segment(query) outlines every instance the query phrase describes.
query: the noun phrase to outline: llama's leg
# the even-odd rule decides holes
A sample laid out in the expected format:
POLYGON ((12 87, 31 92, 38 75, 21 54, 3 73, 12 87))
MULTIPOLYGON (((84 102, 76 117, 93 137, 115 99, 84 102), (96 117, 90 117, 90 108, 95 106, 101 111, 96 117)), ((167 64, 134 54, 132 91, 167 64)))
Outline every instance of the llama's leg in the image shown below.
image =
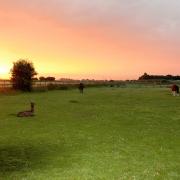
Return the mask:
POLYGON ((176 91, 174 91, 172 92, 173 96, 176 96, 176 91))

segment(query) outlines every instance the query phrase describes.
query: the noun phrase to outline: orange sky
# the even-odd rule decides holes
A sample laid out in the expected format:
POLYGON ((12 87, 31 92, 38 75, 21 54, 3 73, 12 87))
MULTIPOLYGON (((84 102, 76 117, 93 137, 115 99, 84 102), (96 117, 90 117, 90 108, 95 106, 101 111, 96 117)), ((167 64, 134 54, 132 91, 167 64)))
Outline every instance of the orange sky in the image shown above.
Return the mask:
POLYGON ((176 0, 157 0, 147 1, 139 0, 136 2, 133 0, 114 0, 106 2, 99 0, 76 0, 54 0, 50 1, 44 0, 33 0, 29 1, 17 0, 7 0, 0 3, 0 78, 5 78, 9 77, 8 72, 12 66, 12 62, 22 58, 28 59, 32 61, 39 75, 52 75, 58 78, 63 77, 72 78, 119 79, 136 79, 145 72, 152 74, 180 74, 179 68, 180 62, 180 53, 179 49, 180 43, 179 33, 180 27, 180 16, 179 14, 180 2, 176 0))

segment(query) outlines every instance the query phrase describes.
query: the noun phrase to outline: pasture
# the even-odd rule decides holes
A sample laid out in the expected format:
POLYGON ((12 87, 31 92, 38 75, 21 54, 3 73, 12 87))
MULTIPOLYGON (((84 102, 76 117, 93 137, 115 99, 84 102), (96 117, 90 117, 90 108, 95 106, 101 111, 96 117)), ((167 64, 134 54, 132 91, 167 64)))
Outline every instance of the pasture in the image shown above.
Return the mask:
POLYGON ((76 90, 56 91, 10 94, 0 94, 0 179, 24 179, 31 180, 35 179, 42 180, 66 179, 70 180, 81 179, 130 179, 151 179, 180 179, 180 97, 172 97, 168 89, 164 88, 90 88, 85 90, 84 96, 76 90), (30 100, 36 102, 35 111, 36 116, 31 118, 19 118, 15 116, 16 112, 28 109, 30 100))

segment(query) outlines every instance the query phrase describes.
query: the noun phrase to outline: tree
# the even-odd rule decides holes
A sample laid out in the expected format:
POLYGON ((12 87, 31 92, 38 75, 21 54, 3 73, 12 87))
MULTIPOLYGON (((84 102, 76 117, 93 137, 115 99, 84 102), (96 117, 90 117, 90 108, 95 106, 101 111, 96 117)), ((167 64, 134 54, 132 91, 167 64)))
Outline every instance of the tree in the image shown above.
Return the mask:
POLYGON ((147 73, 143 73, 145 74, 140 77, 139 76, 139 80, 180 80, 180 76, 176 75, 178 76, 168 75, 148 75, 147 73))
POLYGON ((45 81, 47 79, 45 77, 41 76, 39 78, 40 81, 45 81))
POLYGON ((144 73, 140 78, 139 76, 139 80, 147 80, 151 78, 147 73, 144 73))
POLYGON ((13 86, 14 89, 18 89, 24 91, 31 91, 32 89, 32 81, 34 76, 37 75, 37 74, 34 67, 33 63, 28 61, 28 60, 21 59, 16 62, 13 63, 13 68, 11 70, 11 79, 13 86))
POLYGON ((55 77, 46 77, 46 81, 55 81, 56 80, 55 77))

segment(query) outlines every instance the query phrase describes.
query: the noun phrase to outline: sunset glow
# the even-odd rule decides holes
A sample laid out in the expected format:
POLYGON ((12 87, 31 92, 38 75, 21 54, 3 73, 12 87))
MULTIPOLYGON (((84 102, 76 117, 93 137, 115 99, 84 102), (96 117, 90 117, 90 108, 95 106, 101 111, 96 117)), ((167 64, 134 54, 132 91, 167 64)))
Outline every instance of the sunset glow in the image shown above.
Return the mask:
POLYGON ((0 66, 0 74, 4 76, 6 76, 9 72, 9 70, 7 66, 2 66, 4 65, 0 66))
POLYGON ((148 1, 140 0, 136 1, 132 0, 113 0, 109 1, 95 0, 54 0, 50 1, 44 0, 33 0, 29 1, 15 0, 8 0, 4 1, 0 1, 0 25, 1 29, 0 34, 0 78, 9 78, 9 72, 12 66, 12 63, 20 58, 28 59, 32 61, 39 75, 50 75, 59 78, 63 77, 80 79, 84 78, 107 79, 136 79, 145 72, 152 74, 171 74, 175 75, 180 74, 179 68, 180 64, 180 50, 179 52, 180 40, 179 34, 180 26, 180 16, 179 12, 180 6, 180 1, 174 0, 154 0, 148 1))

